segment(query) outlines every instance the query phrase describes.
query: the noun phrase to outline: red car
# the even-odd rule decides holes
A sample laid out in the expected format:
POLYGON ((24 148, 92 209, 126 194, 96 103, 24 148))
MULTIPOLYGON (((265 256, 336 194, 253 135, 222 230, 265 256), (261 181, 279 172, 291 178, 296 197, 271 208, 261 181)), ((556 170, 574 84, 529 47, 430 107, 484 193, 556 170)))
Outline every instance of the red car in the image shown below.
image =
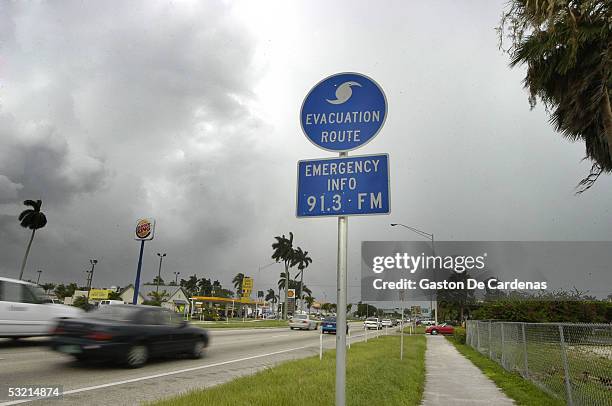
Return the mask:
POLYGON ((453 326, 446 323, 443 323, 439 325, 430 326, 426 328, 425 333, 428 334, 434 335, 441 334, 453 334, 454 332, 454 328, 453 326))

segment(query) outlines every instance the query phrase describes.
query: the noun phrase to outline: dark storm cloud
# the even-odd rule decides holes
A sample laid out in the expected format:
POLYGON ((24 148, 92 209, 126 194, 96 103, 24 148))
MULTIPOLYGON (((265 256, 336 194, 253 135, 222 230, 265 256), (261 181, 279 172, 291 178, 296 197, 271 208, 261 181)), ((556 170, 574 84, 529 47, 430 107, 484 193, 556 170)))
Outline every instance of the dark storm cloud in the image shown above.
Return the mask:
POLYGON ((261 158, 257 137, 265 125, 250 113, 247 104, 253 96, 251 89, 256 78, 250 66, 253 55, 253 42, 232 16, 230 7, 219 3, 174 4, 166 2, 117 2, 111 7, 99 2, 63 2, 31 4, 18 3, 1 9, 2 47, 0 138, 4 147, 0 151, 0 199, 4 242, 0 247, 3 273, 13 275, 21 253, 15 252, 24 239, 15 218, 25 198, 41 198, 45 202, 43 208, 51 222, 38 236, 31 260, 33 266, 44 266, 55 280, 80 277, 80 269, 89 256, 103 257, 101 283, 128 283, 133 276, 124 274, 125 267, 132 271, 133 254, 131 232, 136 217, 154 215, 158 222, 158 240, 173 255, 175 270, 202 272, 205 262, 208 272, 214 272, 220 246, 233 245, 248 235, 239 224, 252 222, 254 200, 259 181, 244 183, 245 177, 266 175, 254 166, 261 158))
POLYGON ((93 157, 72 151, 67 138, 58 133, 52 125, 43 123, 31 123, 19 125, 12 117, 5 114, 0 116, 0 137, 3 147, 0 151, 0 203, 7 203, 27 199, 36 199, 44 197, 47 202, 56 205, 66 203, 76 194, 94 191, 102 185, 104 174, 103 162, 93 157))

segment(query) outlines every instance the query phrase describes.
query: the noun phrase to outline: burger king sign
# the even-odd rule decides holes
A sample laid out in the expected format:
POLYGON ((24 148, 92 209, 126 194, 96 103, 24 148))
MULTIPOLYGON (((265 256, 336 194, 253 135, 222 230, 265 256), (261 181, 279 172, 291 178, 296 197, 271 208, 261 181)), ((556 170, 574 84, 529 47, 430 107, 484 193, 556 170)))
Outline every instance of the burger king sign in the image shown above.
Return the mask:
POLYGON ((154 236, 155 224, 155 220, 151 218, 143 218, 138 220, 136 225, 135 232, 135 240, 152 240, 154 236))

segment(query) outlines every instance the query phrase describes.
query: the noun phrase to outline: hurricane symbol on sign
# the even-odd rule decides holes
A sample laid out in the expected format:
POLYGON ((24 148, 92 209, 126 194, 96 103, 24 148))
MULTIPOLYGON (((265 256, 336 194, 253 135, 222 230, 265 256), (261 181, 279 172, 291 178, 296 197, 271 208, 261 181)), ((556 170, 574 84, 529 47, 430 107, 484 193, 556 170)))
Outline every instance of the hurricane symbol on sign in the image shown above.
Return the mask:
POLYGON ((361 84, 353 81, 349 81, 343 83, 337 88, 335 94, 336 98, 335 100, 325 99, 328 103, 336 105, 338 104, 342 104, 348 101, 351 97, 353 92, 351 86, 356 86, 361 87, 361 84))

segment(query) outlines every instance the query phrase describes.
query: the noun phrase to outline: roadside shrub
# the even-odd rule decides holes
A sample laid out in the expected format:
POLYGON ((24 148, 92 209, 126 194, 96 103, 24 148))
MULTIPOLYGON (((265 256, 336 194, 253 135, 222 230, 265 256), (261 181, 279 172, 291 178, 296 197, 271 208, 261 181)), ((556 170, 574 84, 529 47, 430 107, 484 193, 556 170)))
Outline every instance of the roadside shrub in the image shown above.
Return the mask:
POLYGON ((498 320, 524 322, 564 322, 587 323, 608 323, 612 321, 612 302, 596 301, 548 301, 544 300, 540 301, 530 300, 519 301, 503 300, 504 301, 486 302, 476 306, 471 315, 471 319, 484 320, 498 320))
POLYGON ((88 303, 86 297, 84 296, 77 296, 79 297, 75 298, 72 305, 86 311, 91 311, 94 307, 92 304, 88 303))
POLYGON ((456 342, 460 344, 465 344, 466 342, 466 329, 463 327, 455 327, 454 330, 453 337, 455 341, 456 342))

